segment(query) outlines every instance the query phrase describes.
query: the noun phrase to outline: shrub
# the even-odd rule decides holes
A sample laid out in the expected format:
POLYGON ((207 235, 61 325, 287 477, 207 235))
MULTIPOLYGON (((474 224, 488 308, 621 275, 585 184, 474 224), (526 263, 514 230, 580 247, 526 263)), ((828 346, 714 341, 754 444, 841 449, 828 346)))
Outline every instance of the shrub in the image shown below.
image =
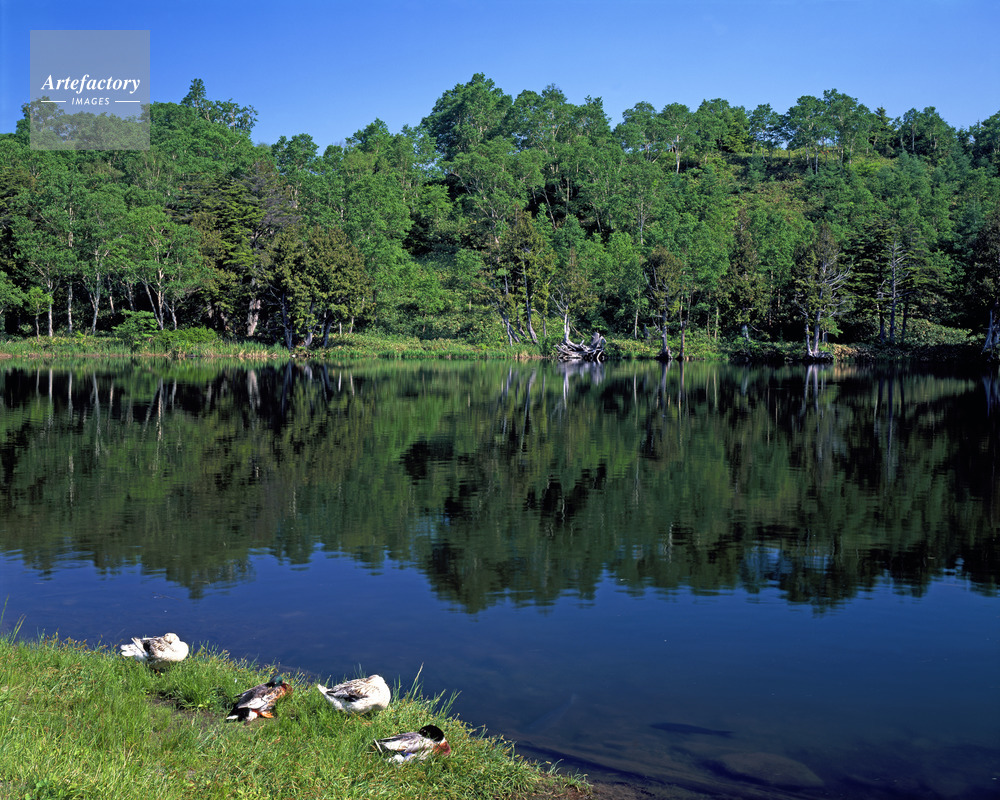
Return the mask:
POLYGON ((139 311, 135 312, 127 310, 123 312, 125 320, 113 329, 113 334, 135 353, 148 348, 153 339, 159 332, 159 327, 155 317, 150 311, 139 311))
POLYGON ((907 322, 904 346, 913 347, 969 345, 971 337, 971 333, 965 329, 951 328, 924 319, 911 319, 907 322))

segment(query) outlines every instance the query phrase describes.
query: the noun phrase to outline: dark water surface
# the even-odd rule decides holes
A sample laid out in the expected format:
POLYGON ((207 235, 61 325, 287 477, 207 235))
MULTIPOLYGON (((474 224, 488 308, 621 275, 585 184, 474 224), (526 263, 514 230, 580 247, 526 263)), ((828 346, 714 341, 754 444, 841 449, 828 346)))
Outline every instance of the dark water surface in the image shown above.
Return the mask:
POLYGON ((671 786, 732 797, 979 798, 1000 796, 1000 395, 995 376, 838 368, 747 369, 722 365, 613 364, 585 371, 547 364, 382 363, 245 369, 183 364, 95 365, 55 369, 13 365, 0 372, 0 600, 7 601, 2 624, 113 645, 135 635, 175 631, 188 641, 335 679, 376 671, 408 687, 418 673, 426 694, 459 692, 454 708, 465 720, 517 741, 526 752, 598 775, 638 775, 664 797, 671 786))

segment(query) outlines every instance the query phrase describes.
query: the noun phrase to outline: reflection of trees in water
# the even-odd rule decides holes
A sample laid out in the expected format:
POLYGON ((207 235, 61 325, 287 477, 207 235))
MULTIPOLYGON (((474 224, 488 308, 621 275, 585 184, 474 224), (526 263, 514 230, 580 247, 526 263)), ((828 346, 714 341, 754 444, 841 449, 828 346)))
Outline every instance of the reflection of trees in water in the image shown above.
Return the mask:
POLYGON ((987 412, 991 416, 1000 412, 1000 377, 994 372, 989 374, 984 374, 982 379, 986 397, 987 412))
MULTIPOLYGON (((877 374, 851 367, 756 369, 687 363, 618 365, 368 364, 345 367, 289 363, 277 367, 220 369, 205 365, 67 370, 9 370, 0 376, 0 507, 4 545, 40 570, 53 570, 66 552, 87 554, 99 568, 111 571, 136 564, 200 593, 208 586, 250 579, 256 552, 303 564, 320 548, 348 554, 373 570, 390 560, 420 568, 441 597, 474 612, 508 596, 515 602, 546 604, 567 593, 589 598, 608 574, 628 589, 759 590, 777 585, 788 600, 827 607, 887 579, 918 593, 943 571, 956 570, 988 592, 997 589, 997 415, 984 412, 975 381, 911 374, 898 368, 877 374)), ((996 384, 984 379, 989 412, 996 384)))
POLYGON ((280 370, 232 370, 202 367, 159 372, 114 367, 103 370, 10 370, 2 375, 4 414, 0 420, 0 510, 5 548, 22 550, 29 564, 47 573, 68 553, 87 554, 100 569, 112 571, 134 565, 187 586, 195 596, 207 586, 245 581, 252 576, 250 550, 260 548, 291 559, 306 560, 313 550, 281 532, 296 487, 283 487, 282 448, 269 447, 270 431, 281 428, 282 392, 288 390, 288 377, 280 370))

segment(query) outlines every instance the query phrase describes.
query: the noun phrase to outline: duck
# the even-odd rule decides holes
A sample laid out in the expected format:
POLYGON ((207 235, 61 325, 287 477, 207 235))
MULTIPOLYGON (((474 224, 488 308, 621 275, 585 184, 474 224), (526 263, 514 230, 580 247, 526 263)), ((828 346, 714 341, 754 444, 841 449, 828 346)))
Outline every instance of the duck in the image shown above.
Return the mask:
POLYGON ((168 663, 179 662, 186 658, 189 652, 189 646, 179 638, 177 634, 171 632, 160 636, 139 638, 133 637, 132 642, 120 645, 121 655, 155 667, 168 663))
POLYGON ((428 724, 414 732, 401 733, 391 737, 375 740, 374 745, 380 753, 390 756, 390 760, 396 763, 403 763, 413 760, 424 760, 433 755, 450 755, 452 751, 442 730, 434 724, 428 724))
POLYGON ((344 682, 328 688, 322 684, 317 684, 317 689, 337 710, 352 714, 365 714, 375 710, 384 710, 388 705, 391 698, 391 690, 381 675, 376 674, 365 678, 360 678, 344 682))
POLYGON ((274 706, 279 699, 293 691, 292 687, 279 676, 275 676, 271 680, 248 689, 239 696, 226 719, 231 720, 241 720, 248 724, 258 717, 273 718, 274 706))

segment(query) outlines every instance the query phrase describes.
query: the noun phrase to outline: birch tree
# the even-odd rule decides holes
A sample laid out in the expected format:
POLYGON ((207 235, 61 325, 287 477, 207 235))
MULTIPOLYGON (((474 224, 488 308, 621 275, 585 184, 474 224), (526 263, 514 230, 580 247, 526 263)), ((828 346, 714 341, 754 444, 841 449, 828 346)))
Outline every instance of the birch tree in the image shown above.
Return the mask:
POLYGON ((846 285, 850 277, 850 267, 840 264, 841 248, 828 224, 822 222, 812 246, 799 260, 795 300, 804 324, 807 351, 810 357, 819 357, 821 341, 826 334, 840 332, 836 320, 849 309, 850 296, 846 291, 846 285))

